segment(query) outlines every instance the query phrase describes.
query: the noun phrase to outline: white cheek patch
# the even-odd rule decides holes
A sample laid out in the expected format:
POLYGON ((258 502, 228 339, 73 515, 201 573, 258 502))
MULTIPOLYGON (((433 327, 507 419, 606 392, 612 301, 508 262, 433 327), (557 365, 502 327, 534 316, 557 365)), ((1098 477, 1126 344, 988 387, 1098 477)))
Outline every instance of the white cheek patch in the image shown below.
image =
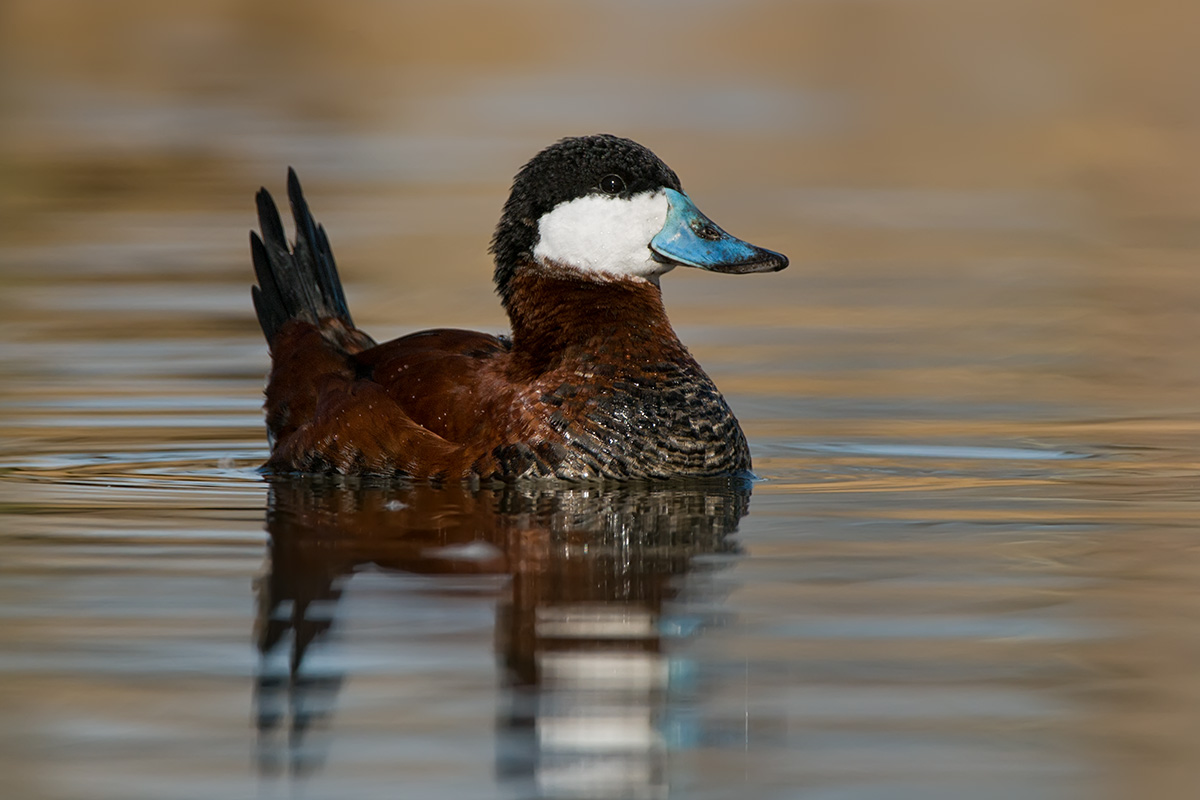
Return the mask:
POLYGON ((539 240, 533 250, 534 257, 542 263, 551 261, 584 271, 620 276, 635 276, 652 279, 673 267, 653 260, 649 244, 665 223, 669 206, 663 191, 641 193, 630 198, 589 195, 562 203, 539 219, 539 240))

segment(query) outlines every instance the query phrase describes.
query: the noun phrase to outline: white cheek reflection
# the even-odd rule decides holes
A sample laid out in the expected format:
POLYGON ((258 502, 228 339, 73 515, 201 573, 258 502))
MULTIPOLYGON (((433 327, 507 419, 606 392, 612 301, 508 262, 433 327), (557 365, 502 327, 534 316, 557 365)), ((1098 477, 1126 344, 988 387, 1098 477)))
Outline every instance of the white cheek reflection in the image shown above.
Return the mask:
POLYGON ((649 608, 635 604, 594 604, 582 603, 538 607, 535 624, 537 640, 551 644, 536 656, 543 700, 534 725, 539 756, 536 780, 543 792, 556 797, 593 797, 597 798, 662 797, 667 792, 665 762, 667 745, 655 712, 668 685, 670 668, 667 657, 658 651, 659 617, 649 608))
POLYGON ((625 198, 591 195, 562 203, 539 220, 539 240, 533 251, 534 257, 542 262, 552 261, 584 271, 612 275, 652 278, 670 269, 670 265, 664 265, 653 259, 648 245, 665 223, 669 206, 665 194, 660 190, 625 198))

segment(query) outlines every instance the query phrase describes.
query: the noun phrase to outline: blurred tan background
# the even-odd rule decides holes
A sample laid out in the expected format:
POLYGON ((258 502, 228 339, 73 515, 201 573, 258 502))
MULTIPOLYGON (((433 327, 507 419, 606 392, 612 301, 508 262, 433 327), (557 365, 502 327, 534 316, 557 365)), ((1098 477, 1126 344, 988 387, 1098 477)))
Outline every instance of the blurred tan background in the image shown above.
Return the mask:
MULTIPOLYGON (((666 290, 676 324, 746 320, 837 327, 863 325, 879 339, 879 297, 897 314, 887 324, 905 336, 934 316, 940 330, 1029 327, 1023 347, 1085 359, 1068 369, 1112 374, 1104 386, 1123 405, 1154 383, 1156 401, 1175 411, 1195 393, 1196 282, 1189 279, 1200 243, 1200 79, 1195 44, 1200 8, 1188 2, 1039 1, 683 2, 551 3, 85 2, 8 0, 0 10, 0 262, 11 283, 85 271, 91 280, 132 282, 150 276, 204 291, 249 281, 244 232, 253 224, 251 194, 262 183, 280 193, 287 164, 299 170, 318 216, 329 228, 358 319, 384 334, 435 324, 505 327, 490 291, 487 243, 511 176, 538 148, 562 136, 606 130, 642 140, 674 166, 703 210, 739 235, 790 253, 795 267, 770 281, 719 282, 696 274, 673 275, 666 290)), ((125 322, 163 328, 226 324, 154 309, 147 297, 125 322)), ((228 294, 228 323, 253 331, 248 301, 228 294)), ((1050 393, 1081 392, 1043 369, 1050 393)), ((12 323, 34 326, 20 307, 7 309, 12 323)))

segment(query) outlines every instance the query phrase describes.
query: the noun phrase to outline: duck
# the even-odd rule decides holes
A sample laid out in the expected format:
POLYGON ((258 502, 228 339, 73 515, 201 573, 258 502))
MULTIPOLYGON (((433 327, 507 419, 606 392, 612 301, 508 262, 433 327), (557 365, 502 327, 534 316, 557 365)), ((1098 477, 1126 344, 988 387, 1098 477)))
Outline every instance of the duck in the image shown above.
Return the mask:
POLYGON ((255 195, 260 229, 249 236, 256 281, 250 294, 271 358, 264 407, 270 453, 264 473, 392 477, 435 482, 525 480, 608 481, 752 476, 752 460, 745 435, 726 400, 670 326, 659 279, 677 266, 738 275, 782 271, 788 257, 729 235, 696 208, 674 171, 645 146, 613 134, 565 138, 543 149, 517 172, 491 242, 495 288, 512 328, 505 336, 457 329, 425 330, 379 344, 353 323, 325 228, 313 219, 294 168, 288 170, 287 191, 295 227, 295 240, 289 246, 277 206, 265 187, 255 195))

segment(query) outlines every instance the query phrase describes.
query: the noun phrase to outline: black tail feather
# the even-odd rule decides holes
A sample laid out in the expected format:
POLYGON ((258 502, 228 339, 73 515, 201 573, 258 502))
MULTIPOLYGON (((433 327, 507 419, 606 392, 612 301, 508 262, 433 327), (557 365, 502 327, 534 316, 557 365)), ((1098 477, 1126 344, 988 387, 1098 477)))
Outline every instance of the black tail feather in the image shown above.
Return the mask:
POLYGON ((269 192, 264 187, 255 195, 262 237, 252 231, 250 235, 252 257, 258 285, 252 287, 252 297, 259 321, 268 343, 272 342, 279 329, 292 318, 316 323, 323 318, 337 318, 349 327, 353 325, 330 246, 323 227, 317 224, 311 215, 295 171, 288 168, 288 193, 296 229, 295 245, 289 248, 279 213, 269 192))

